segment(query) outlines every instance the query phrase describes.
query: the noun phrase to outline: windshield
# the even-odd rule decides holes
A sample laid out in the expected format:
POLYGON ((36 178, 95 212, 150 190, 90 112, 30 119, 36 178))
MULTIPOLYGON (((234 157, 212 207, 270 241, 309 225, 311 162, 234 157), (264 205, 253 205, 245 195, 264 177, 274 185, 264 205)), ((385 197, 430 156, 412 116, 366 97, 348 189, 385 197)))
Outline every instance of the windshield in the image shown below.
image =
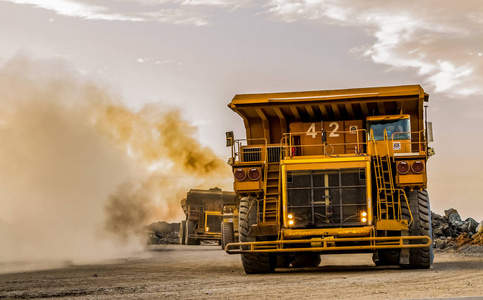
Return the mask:
POLYGON ((384 140, 384 130, 386 130, 389 141, 390 139, 399 140, 410 139, 410 119, 400 119, 396 120, 392 120, 387 120, 367 121, 368 134, 372 130, 376 141, 380 140, 384 140))

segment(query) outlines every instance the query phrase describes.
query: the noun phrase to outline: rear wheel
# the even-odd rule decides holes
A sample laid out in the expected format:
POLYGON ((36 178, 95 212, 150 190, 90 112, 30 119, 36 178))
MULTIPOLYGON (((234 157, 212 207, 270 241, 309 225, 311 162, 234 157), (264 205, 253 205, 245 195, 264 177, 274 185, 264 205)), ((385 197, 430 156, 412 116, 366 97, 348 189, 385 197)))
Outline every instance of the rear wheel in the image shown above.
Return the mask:
MULTIPOLYGON (((252 242, 257 240, 253 237, 249 236, 251 225, 256 223, 257 214, 256 207, 256 198, 250 197, 245 197, 240 200, 239 221, 239 234, 240 242, 252 242)), ((275 254, 261 253, 249 253, 241 255, 242 263, 245 273, 250 274, 269 273, 274 271, 277 261, 275 254)), ((248 250, 249 246, 242 246, 242 250, 248 250)))
POLYGON ((222 249, 225 249, 225 246, 230 243, 232 243, 235 241, 234 232, 233 223, 223 222, 221 224, 222 237, 221 241, 221 245, 222 249))
MULTIPOLYGON (((413 222, 409 227, 409 236, 419 236, 423 235, 432 238, 432 233, 429 198, 426 190, 413 191, 408 192, 408 200, 413 218, 413 222)), ((429 247, 421 248, 409 248, 409 264, 403 264, 402 267, 417 269, 429 269, 433 260, 433 255, 432 242, 429 247)), ((402 208, 402 212, 403 218, 410 220, 410 214, 404 202, 402 208)), ((426 242, 422 240, 417 240, 410 243, 412 244, 423 244, 426 242)))
POLYGON ((194 235, 195 234, 195 230, 196 222, 192 220, 188 220, 186 223, 185 240, 186 245, 197 245, 201 244, 199 243, 200 241, 195 238, 190 237, 190 235, 194 235))
POLYGON ((184 245, 185 243, 185 232, 186 224, 186 220, 182 220, 180 224, 179 238, 180 244, 180 245, 184 245))

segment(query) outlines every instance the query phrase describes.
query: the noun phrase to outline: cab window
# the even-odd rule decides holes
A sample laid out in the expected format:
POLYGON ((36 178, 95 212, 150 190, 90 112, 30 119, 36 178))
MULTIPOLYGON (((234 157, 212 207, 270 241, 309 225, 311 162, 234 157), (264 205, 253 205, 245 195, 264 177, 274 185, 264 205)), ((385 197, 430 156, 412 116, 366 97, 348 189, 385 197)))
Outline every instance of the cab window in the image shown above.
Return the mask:
POLYGON ((370 132, 372 129, 374 136, 375 141, 384 140, 384 130, 388 131, 387 132, 388 140, 401 140, 410 139, 410 119, 404 119, 380 120, 367 121, 367 125, 369 137, 368 139, 370 140, 370 132))

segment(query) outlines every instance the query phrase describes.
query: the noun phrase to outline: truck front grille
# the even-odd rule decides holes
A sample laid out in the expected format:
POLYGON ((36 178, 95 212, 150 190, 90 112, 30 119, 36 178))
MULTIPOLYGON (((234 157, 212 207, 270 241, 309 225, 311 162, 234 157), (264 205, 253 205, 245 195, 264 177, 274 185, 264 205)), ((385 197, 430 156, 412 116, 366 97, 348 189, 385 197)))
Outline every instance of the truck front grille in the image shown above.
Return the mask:
POLYGON ((366 182, 364 169, 339 169, 335 170, 321 170, 291 171, 287 172, 287 185, 288 213, 293 213, 295 222, 293 228, 309 228, 326 227, 349 226, 356 226, 365 225, 361 221, 361 212, 367 211, 366 194, 366 182))
POLYGON ((223 216, 221 215, 207 215, 207 227, 209 228, 208 232, 217 233, 221 232, 221 223, 223 220, 223 216))

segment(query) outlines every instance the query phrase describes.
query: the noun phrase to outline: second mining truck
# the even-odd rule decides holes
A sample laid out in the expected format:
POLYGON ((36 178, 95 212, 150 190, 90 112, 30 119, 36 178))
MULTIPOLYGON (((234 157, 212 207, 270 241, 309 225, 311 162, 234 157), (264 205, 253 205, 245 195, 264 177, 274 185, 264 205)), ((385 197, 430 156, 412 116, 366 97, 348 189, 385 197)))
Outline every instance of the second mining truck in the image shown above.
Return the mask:
POLYGON ((232 132, 227 132, 227 146, 231 147, 232 155, 229 162, 233 169, 235 192, 240 196, 239 227, 240 242, 228 244, 225 249, 230 254, 241 254, 243 267, 247 274, 272 272, 277 267, 314 267, 320 263, 320 253, 372 253, 375 265, 399 265, 409 268, 429 268, 432 262, 432 253, 430 208, 427 187, 427 160, 435 152, 428 144, 431 135, 431 124, 426 121, 424 107, 429 97, 419 85, 406 86, 299 92, 236 95, 228 106, 243 119, 246 131, 246 139, 234 139, 232 132))
MULTIPOLYGON (((218 188, 212 188, 208 190, 192 189, 187 193, 187 197, 180 202, 185 215, 186 219, 181 221, 180 226, 180 244, 193 245, 199 245, 202 240, 215 240, 222 246, 222 230, 227 231, 225 223, 230 222, 230 215, 233 223, 233 210, 237 211, 238 203, 238 198, 234 192, 223 191, 218 188), (231 210, 227 211, 229 207, 231 210)), ((234 242, 234 238, 229 240, 234 242)))

